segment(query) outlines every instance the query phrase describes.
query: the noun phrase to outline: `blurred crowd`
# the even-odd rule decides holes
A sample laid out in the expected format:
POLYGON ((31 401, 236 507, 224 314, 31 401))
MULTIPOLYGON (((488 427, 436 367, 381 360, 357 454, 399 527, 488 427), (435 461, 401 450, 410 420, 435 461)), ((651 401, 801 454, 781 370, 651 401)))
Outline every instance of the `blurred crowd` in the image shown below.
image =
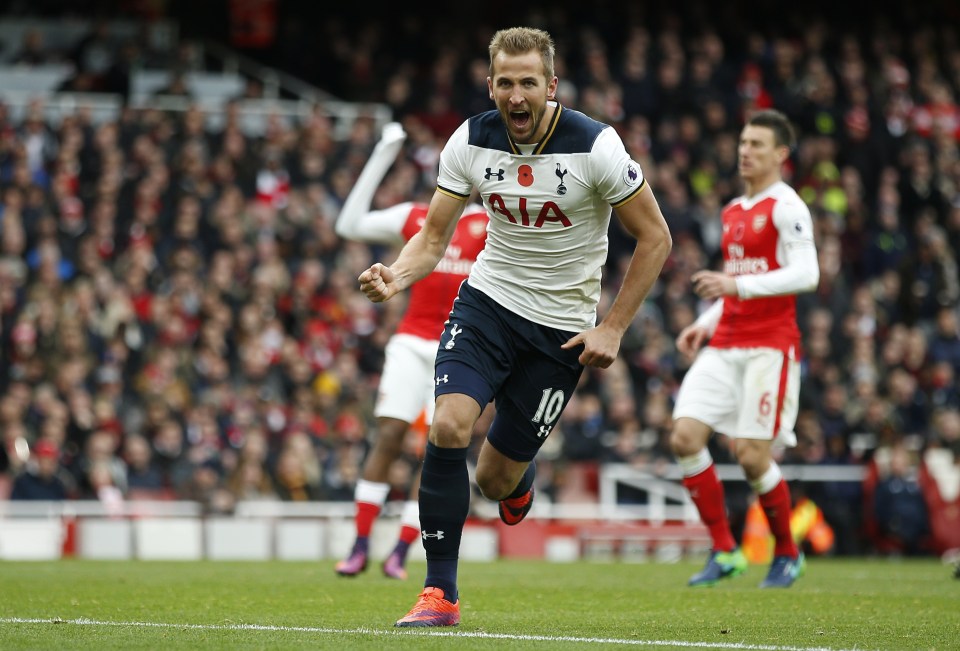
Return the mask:
MULTIPOLYGON (((241 499, 349 500, 374 429, 371 411, 385 344, 404 307, 404 298, 374 307, 357 291, 356 277, 370 262, 392 252, 338 239, 332 229, 338 210, 379 135, 371 119, 359 118, 346 141, 335 139, 333 121, 320 110, 298 125, 274 119, 262 137, 243 133, 234 103, 225 106, 225 128, 210 133, 199 107, 180 113, 125 109, 117 121, 94 125, 82 110, 50 125, 39 100, 23 120, 13 121, 0 103, 0 460, 5 494, 90 499, 176 498, 201 501, 210 512, 230 512, 241 499)), ((949 449, 960 460, 960 287, 956 260, 960 236, 960 21, 902 23, 869 16, 848 25, 810 16, 798 27, 698 21, 664 11, 654 17, 626 12, 618 20, 600 11, 594 23, 575 15, 531 14, 525 22, 548 29, 557 39, 558 101, 616 127, 656 193, 674 237, 674 250, 655 289, 623 342, 620 360, 606 371, 591 370, 539 456, 538 492, 558 502, 596 499, 596 465, 612 461, 659 469, 672 461, 666 442, 674 393, 690 361, 676 352, 672 339, 706 307, 691 291, 689 279, 694 270, 719 266, 720 208, 739 192, 735 154, 743 115, 756 108, 780 108, 796 123, 800 136, 786 175, 813 211, 821 270, 820 289, 799 299, 798 313, 805 346, 797 448, 782 452, 781 463, 865 466, 886 458, 877 480, 915 486, 912 490, 871 490, 856 482, 825 482, 805 486, 836 530, 840 554, 869 549, 862 531, 871 514, 924 506, 915 485, 918 462, 929 449, 949 449)), ((411 137, 374 200, 374 208, 432 195, 440 147, 464 118, 492 107, 486 88, 488 28, 481 23, 446 31, 411 17, 395 25, 365 22, 329 35, 310 56, 338 75, 326 81, 345 100, 386 102, 411 137)), ((614 222, 605 281, 615 289, 633 245, 614 222)), ((416 466, 417 439, 412 434, 408 456, 396 466, 394 488, 402 496, 416 466)), ((921 541, 929 526, 922 520, 887 534, 921 541)), ((710 448, 718 462, 734 462, 722 435, 710 448)))

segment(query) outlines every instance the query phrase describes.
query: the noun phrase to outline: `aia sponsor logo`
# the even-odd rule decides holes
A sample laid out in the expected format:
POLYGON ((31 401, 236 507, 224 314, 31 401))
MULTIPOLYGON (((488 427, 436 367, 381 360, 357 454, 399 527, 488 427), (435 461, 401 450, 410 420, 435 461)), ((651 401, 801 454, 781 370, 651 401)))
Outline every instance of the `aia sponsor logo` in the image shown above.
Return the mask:
POLYGON ((572 223, 559 206, 554 201, 546 201, 537 211, 534 206, 529 206, 528 199, 520 196, 517 206, 512 209, 508 208, 504 199, 501 195, 496 193, 489 196, 488 202, 491 211, 504 216, 512 223, 527 227, 532 226, 536 228, 541 228, 548 222, 560 223, 564 227, 571 227, 572 223), (532 214, 535 209, 537 214, 532 214))

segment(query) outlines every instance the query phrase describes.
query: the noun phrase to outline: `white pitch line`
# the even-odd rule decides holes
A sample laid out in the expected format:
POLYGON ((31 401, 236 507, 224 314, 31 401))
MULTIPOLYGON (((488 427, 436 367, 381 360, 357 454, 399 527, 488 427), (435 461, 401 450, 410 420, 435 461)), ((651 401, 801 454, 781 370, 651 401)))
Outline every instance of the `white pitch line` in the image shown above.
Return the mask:
POLYGON ((66 620, 58 618, 0 618, 0 624, 41 624, 145 628, 169 628, 199 630, 301 632, 309 633, 345 635, 418 636, 485 639, 496 640, 561 642, 656 647, 677 647, 711 649, 730 649, 740 651, 865 651, 855 650, 833 649, 829 647, 806 647, 736 643, 679 641, 673 640, 645 640, 614 638, 508 634, 467 631, 440 631, 427 629, 405 630, 358 628, 348 629, 321 627, 248 624, 183 624, 156 622, 130 622, 102 621, 85 618, 66 620))

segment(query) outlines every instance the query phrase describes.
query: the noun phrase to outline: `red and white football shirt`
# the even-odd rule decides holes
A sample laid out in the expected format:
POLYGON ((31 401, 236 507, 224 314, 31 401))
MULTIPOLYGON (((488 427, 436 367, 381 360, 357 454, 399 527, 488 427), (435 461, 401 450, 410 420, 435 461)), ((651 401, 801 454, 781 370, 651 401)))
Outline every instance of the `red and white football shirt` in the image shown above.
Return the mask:
MULTIPOLYGON (((443 256, 434 271, 412 285, 407 309, 396 330, 397 334, 409 334, 431 340, 439 340, 460 286, 467 277, 478 255, 484 249, 488 219, 487 212, 478 206, 467 206, 457 225, 455 232, 443 256)), ((425 204, 413 204, 402 230, 404 241, 408 240, 421 230, 429 207, 425 204)))
POLYGON ((711 346, 719 348, 743 348, 766 347, 787 351, 800 351, 800 333, 796 319, 796 293, 814 288, 820 276, 813 236, 812 221, 808 207, 789 185, 778 182, 753 197, 740 197, 726 206, 722 213, 722 246, 724 272, 737 278, 738 296, 724 296, 721 316, 710 342, 711 346))

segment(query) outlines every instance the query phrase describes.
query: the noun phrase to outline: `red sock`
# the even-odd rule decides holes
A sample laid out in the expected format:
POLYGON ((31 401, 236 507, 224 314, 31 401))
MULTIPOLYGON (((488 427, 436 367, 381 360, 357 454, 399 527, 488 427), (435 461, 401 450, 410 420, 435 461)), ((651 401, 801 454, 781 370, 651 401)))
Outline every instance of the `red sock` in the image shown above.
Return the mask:
POLYGON ((790 529, 791 509, 791 499, 789 489, 785 480, 781 480, 771 491, 759 496, 760 503, 765 513, 772 533, 775 539, 774 555, 795 557, 799 554, 790 529))
POLYGON ((420 532, 419 528, 406 525, 402 525, 399 536, 399 540, 409 545, 420 536, 420 532))
POLYGON ((724 489, 716 473, 715 466, 712 462, 707 469, 693 476, 683 478, 682 482, 689 492, 692 500, 697 507, 703 522, 707 527, 713 540, 713 550, 723 552, 732 551, 737 545, 731 532, 726 513, 724 489))
POLYGON ((373 524, 381 510, 381 506, 372 503, 364 502, 356 502, 356 511, 355 518, 357 537, 369 537, 373 524))

